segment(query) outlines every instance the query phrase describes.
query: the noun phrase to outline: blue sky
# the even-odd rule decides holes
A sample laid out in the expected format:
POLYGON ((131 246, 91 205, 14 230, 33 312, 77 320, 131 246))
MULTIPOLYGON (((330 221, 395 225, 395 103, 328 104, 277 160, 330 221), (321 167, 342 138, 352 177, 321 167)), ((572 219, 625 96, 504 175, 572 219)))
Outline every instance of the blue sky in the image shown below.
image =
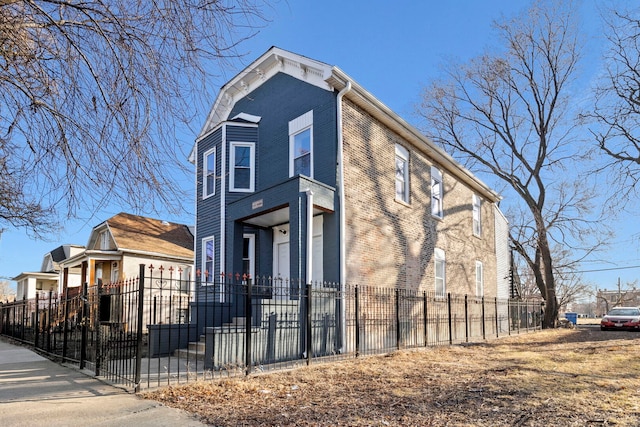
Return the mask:
MULTIPOLYGON (((397 113, 410 122, 416 123, 413 111, 422 87, 439 75, 439 67, 446 58, 453 58, 463 61, 478 55, 495 42, 490 23, 502 16, 511 16, 529 5, 527 0, 482 0, 413 1, 401 0, 393 2, 375 0, 363 1, 325 1, 279 0, 267 14, 271 20, 255 37, 239 47, 246 55, 244 62, 248 63, 274 45, 339 67, 397 113)), ((91 228, 118 212, 127 211, 126 206, 112 206, 93 217, 81 212, 82 219, 67 222, 64 229, 44 242, 32 240, 21 230, 5 230, 0 239, 0 278, 13 277, 24 271, 38 271, 45 253, 64 243, 86 244, 91 228)), ((634 217, 628 217, 617 220, 615 227, 620 233, 612 243, 611 250, 602 256, 605 262, 592 262, 585 265, 586 271, 640 265, 638 242, 640 227, 634 217)), ((585 30, 590 34, 587 62, 594 64, 599 47, 597 36, 597 1, 580 1, 585 30)), ((619 276, 623 283, 634 280, 640 272, 639 268, 584 273, 585 279, 602 288, 614 288, 619 276)), ((188 154, 196 134, 183 134, 182 151, 188 154)), ((168 216, 162 219, 191 224, 195 221, 189 214, 179 217, 168 216)), ((222 71, 227 78, 233 77, 243 66, 239 62, 237 67, 222 71)), ((207 111, 202 111, 200 120, 191 127, 197 131, 204 122, 207 111)), ((595 71, 593 67, 585 67, 586 78, 595 71)), ((192 196, 184 205, 193 206, 192 196)), ((225 82, 221 80, 212 84, 218 87, 225 82)), ((162 217, 151 212, 151 217, 162 217)))

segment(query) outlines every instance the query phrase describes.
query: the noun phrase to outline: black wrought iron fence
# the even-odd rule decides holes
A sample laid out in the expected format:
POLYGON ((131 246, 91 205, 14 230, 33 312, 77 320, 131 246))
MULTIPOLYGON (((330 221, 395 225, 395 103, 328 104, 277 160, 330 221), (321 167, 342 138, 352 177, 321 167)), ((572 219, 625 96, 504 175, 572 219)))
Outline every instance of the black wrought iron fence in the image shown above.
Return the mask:
POLYGON ((93 369, 97 375, 137 390, 165 385, 307 364, 324 359, 335 359, 390 352, 398 349, 445 345, 482 340, 539 329, 541 320, 539 302, 506 300, 448 294, 443 297, 432 292, 327 283, 307 285, 298 280, 267 277, 251 278, 227 275, 203 281, 184 281, 181 273, 170 269, 141 266, 140 277, 122 282, 71 288, 61 295, 53 293, 37 294, 36 299, 0 305, 0 334, 12 337, 81 367, 93 369))

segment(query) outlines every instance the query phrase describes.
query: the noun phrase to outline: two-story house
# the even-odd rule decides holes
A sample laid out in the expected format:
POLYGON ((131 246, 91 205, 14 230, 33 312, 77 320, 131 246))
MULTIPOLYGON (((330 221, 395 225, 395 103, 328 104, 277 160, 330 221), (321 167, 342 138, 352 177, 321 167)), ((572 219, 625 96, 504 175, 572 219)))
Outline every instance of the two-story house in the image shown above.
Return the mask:
POLYGON ((196 167, 196 225, 195 264, 201 284, 217 281, 221 274, 247 274, 253 277, 291 278, 291 288, 303 283, 345 283, 423 290, 442 296, 449 293, 508 298, 508 225, 498 206, 500 196, 390 109, 339 68, 274 47, 263 54, 221 88, 189 158, 196 167))

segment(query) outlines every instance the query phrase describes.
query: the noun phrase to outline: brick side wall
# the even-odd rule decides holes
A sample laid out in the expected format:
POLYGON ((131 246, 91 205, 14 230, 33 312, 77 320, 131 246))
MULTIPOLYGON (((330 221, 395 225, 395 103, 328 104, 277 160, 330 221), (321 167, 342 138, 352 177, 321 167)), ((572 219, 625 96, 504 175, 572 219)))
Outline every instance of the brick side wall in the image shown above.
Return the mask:
POLYGON ((482 238, 474 237, 472 231, 472 190, 443 169, 444 193, 444 217, 441 221, 430 214, 430 178, 432 160, 350 101, 344 100, 343 116, 347 265, 347 282, 433 291, 435 286, 433 254, 436 247, 445 251, 447 292, 475 295, 475 270, 476 260, 482 261, 484 269, 484 294, 488 297, 496 297, 496 261, 493 204, 483 200, 482 209, 482 238), (410 205, 395 201, 395 144, 400 144, 410 152, 410 205))

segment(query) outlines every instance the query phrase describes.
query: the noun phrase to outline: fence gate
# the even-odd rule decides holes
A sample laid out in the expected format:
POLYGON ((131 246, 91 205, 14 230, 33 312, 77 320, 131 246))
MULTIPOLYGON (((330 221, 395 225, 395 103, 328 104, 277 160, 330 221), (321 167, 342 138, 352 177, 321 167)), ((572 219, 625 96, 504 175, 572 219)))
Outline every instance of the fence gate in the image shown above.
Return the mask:
POLYGON ((104 285, 99 281, 97 285, 97 305, 94 311, 94 320, 96 327, 96 348, 95 371, 96 375, 101 376, 112 382, 119 383, 139 389, 142 352, 144 347, 142 340, 143 336, 142 313, 143 308, 141 302, 144 298, 144 272, 142 266, 140 278, 131 279, 104 285))

